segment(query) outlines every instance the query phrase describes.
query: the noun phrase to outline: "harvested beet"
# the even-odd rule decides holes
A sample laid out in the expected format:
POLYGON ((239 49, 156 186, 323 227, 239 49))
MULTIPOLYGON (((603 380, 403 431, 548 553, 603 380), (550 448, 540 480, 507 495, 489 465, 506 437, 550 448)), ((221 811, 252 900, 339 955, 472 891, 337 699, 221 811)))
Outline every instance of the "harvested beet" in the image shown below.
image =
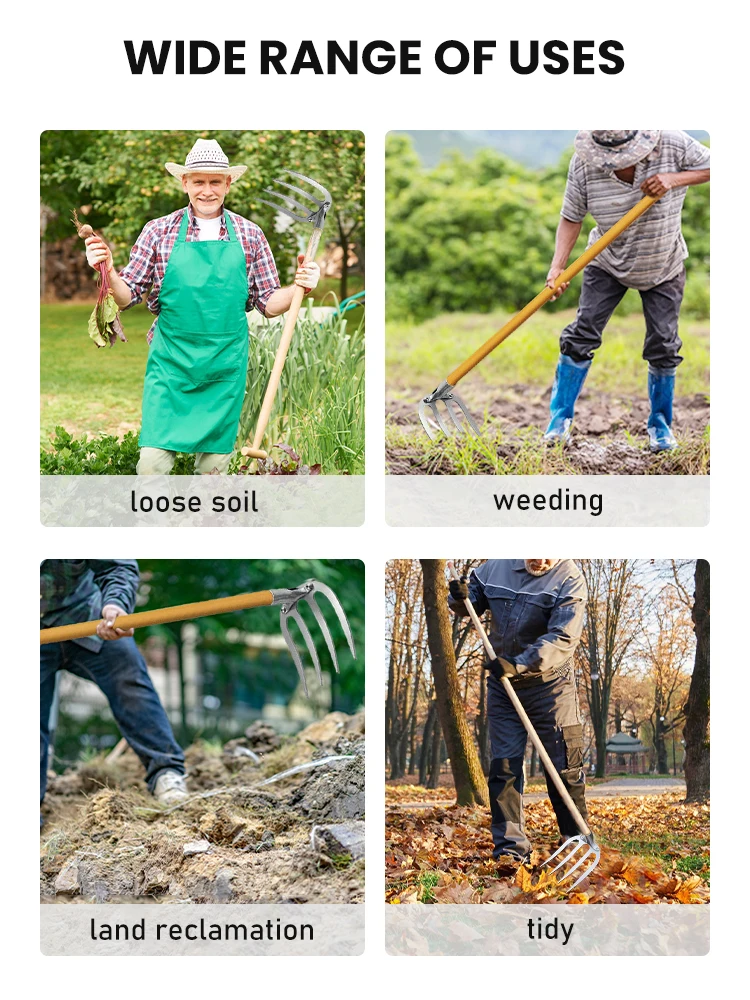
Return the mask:
MULTIPOLYGON (((120 310, 111 288, 108 271, 104 263, 96 265, 96 269, 99 273, 99 292, 96 306, 89 319, 88 326, 89 335, 98 347, 113 346, 118 339, 123 342, 127 342, 119 315, 120 310)), ((73 222, 76 227, 78 234, 84 240, 95 234, 93 228, 87 224, 80 224, 77 214, 74 210, 73 215, 73 222)))

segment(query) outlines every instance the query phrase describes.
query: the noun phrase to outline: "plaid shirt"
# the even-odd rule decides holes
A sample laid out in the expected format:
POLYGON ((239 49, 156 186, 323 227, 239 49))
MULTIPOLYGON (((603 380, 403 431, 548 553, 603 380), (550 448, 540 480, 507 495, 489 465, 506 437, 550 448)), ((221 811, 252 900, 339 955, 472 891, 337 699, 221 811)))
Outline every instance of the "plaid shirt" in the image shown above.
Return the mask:
MULTIPOLYGON (((186 241, 198 241, 200 230, 191 205, 185 208, 168 215, 151 221, 146 224, 131 251, 129 262, 119 274, 130 288, 132 296, 130 306, 140 303, 150 287, 147 303, 148 309, 157 316, 160 310, 159 295, 170 254, 176 242, 184 212, 188 211, 189 218, 186 241)), ((264 315, 267 300, 280 285, 272 252, 261 228, 243 217, 223 209, 219 239, 228 241, 227 216, 234 222, 235 232, 245 252, 248 280, 248 296, 246 312, 256 308, 264 315)), ((156 319, 147 334, 148 344, 152 341, 156 325, 156 319)))
MULTIPOLYGON (((45 628, 94 620, 101 617, 102 608, 108 604, 114 604, 126 613, 132 613, 135 607, 139 580, 138 562, 130 560, 43 560, 40 569, 40 625, 45 628)), ((97 635, 72 641, 97 653, 103 642, 97 635)))

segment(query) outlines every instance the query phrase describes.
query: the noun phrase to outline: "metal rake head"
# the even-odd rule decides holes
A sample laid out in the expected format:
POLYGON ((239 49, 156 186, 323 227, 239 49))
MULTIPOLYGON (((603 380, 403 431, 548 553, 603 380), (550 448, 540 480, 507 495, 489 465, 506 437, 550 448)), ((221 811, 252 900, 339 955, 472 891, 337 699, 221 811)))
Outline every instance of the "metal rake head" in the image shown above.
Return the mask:
POLYGON ((471 432, 478 436, 480 432, 466 405, 456 391, 453 385, 444 380, 430 395, 423 398, 419 405, 419 415, 422 425, 432 441, 436 439, 438 429, 447 435, 451 434, 451 428, 446 422, 438 406, 440 402, 444 403, 457 434, 471 432), (431 411, 434 420, 427 415, 428 406, 431 411))
POLYGON ((601 851, 594 839, 593 834, 586 836, 580 834, 567 840, 540 866, 543 868, 547 867, 560 855, 568 851, 553 869, 548 874, 553 874, 573 861, 572 866, 565 871, 561 878, 557 880, 559 884, 571 877, 583 867, 587 862, 586 870, 578 877, 570 889, 574 888, 588 876, 599 863, 601 851), (592 855, 593 859, 588 864, 587 859, 592 855))
POLYGON ((310 632, 298 609, 299 602, 303 601, 308 605, 322 633, 336 672, 340 672, 334 644, 330 631, 316 600, 316 594, 321 594, 327 598, 333 608, 346 638, 353 658, 356 658, 355 646, 348 621, 341 605, 333 591, 327 585, 315 580, 308 580, 299 587, 291 590, 272 590, 274 605, 281 605, 280 628, 306 693, 309 697, 302 658, 291 636, 288 622, 291 617, 296 622, 314 666, 318 682, 322 684, 322 676, 319 658, 310 632))
POLYGON ((332 203, 332 197, 328 190, 310 177, 287 169, 282 172, 316 189, 315 194, 277 178, 273 181, 274 187, 265 187, 264 192, 276 200, 260 198, 259 200, 296 221, 311 224, 317 229, 323 229, 327 213, 332 203), (303 202, 288 194, 282 192, 277 188, 283 188, 298 195, 306 201, 303 202), (321 194, 322 198, 316 197, 317 193, 321 194), (305 214, 297 214, 296 209, 305 214))

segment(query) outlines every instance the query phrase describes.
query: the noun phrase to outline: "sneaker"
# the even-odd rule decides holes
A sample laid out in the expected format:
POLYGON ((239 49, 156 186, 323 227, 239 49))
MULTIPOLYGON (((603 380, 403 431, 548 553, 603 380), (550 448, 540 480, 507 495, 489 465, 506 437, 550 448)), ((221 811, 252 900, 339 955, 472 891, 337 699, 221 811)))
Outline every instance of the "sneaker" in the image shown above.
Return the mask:
POLYGON ((188 797, 188 792, 184 775, 174 770, 167 769, 160 772, 154 786, 153 793, 158 802, 164 805, 172 805, 182 801, 188 797))

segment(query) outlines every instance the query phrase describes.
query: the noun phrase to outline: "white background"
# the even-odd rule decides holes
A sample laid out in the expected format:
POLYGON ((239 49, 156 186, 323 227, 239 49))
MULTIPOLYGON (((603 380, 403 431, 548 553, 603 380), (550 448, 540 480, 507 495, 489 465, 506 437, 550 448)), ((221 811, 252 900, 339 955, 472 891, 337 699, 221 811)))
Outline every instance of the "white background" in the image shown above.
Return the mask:
MULTIPOLYGON (((747 774, 738 754, 747 752, 746 570, 737 560, 746 547, 747 244, 746 126, 744 29, 722 16, 722 4, 482 3, 232 3, 77 3, 14 6, 4 17, 3 246, 5 369, 4 389, 4 650, 2 898, 10 956, 3 976, 11 996, 32 991, 64 998, 93 993, 112 998, 140 996, 296 996, 317 1000, 341 993, 462 995, 579 996, 689 990, 693 995, 716 983, 728 987, 740 968, 743 856, 747 858, 747 774), (38 560, 47 557, 173 557, 361 556, 368 568, 368 943, 365 958, 237 961, 46 959, 39 956, 36 875, 36 581, 38 560), (714 865, 711 956, 690 961, 629 959, 507 960, 502 970, 484 960, 388 959, 382 951, 382 629, 383 561, 388 557, 518 557, 546 552, 553 556, 707 557, 713 567, 713 713, 714 865), (713 458, 712 523, 708 529, 564 529, 473 530, 468 509, 465 529, 387 529, 383 517, 383 135, 392 128, 560 128, 628 121, 705 128, 711 133, 713 161, 713 458), (38 134, 50 128, 200 128, 359 128, 366 132, 368 184, 367 524, 362 530, 164 530, 41 529, 37 506, 37 274, 38 134), (255 55, 259 38, 336 40, 422 39, 422 76, 258 77, 255 55), (131 77, 121 40, 149 38, 247 39, 248 73, 245 77, 131 77), (507 66, 510 39, 619 39, 625 46, 626 71, 617 76, 515 76, 507 66), (481 76, 446 77, 430 66, 429 55, 440 40, 497 39, 496 59, 481 76)), ((103 354, 92 354, 92 364, 107 364, 103 354)))

